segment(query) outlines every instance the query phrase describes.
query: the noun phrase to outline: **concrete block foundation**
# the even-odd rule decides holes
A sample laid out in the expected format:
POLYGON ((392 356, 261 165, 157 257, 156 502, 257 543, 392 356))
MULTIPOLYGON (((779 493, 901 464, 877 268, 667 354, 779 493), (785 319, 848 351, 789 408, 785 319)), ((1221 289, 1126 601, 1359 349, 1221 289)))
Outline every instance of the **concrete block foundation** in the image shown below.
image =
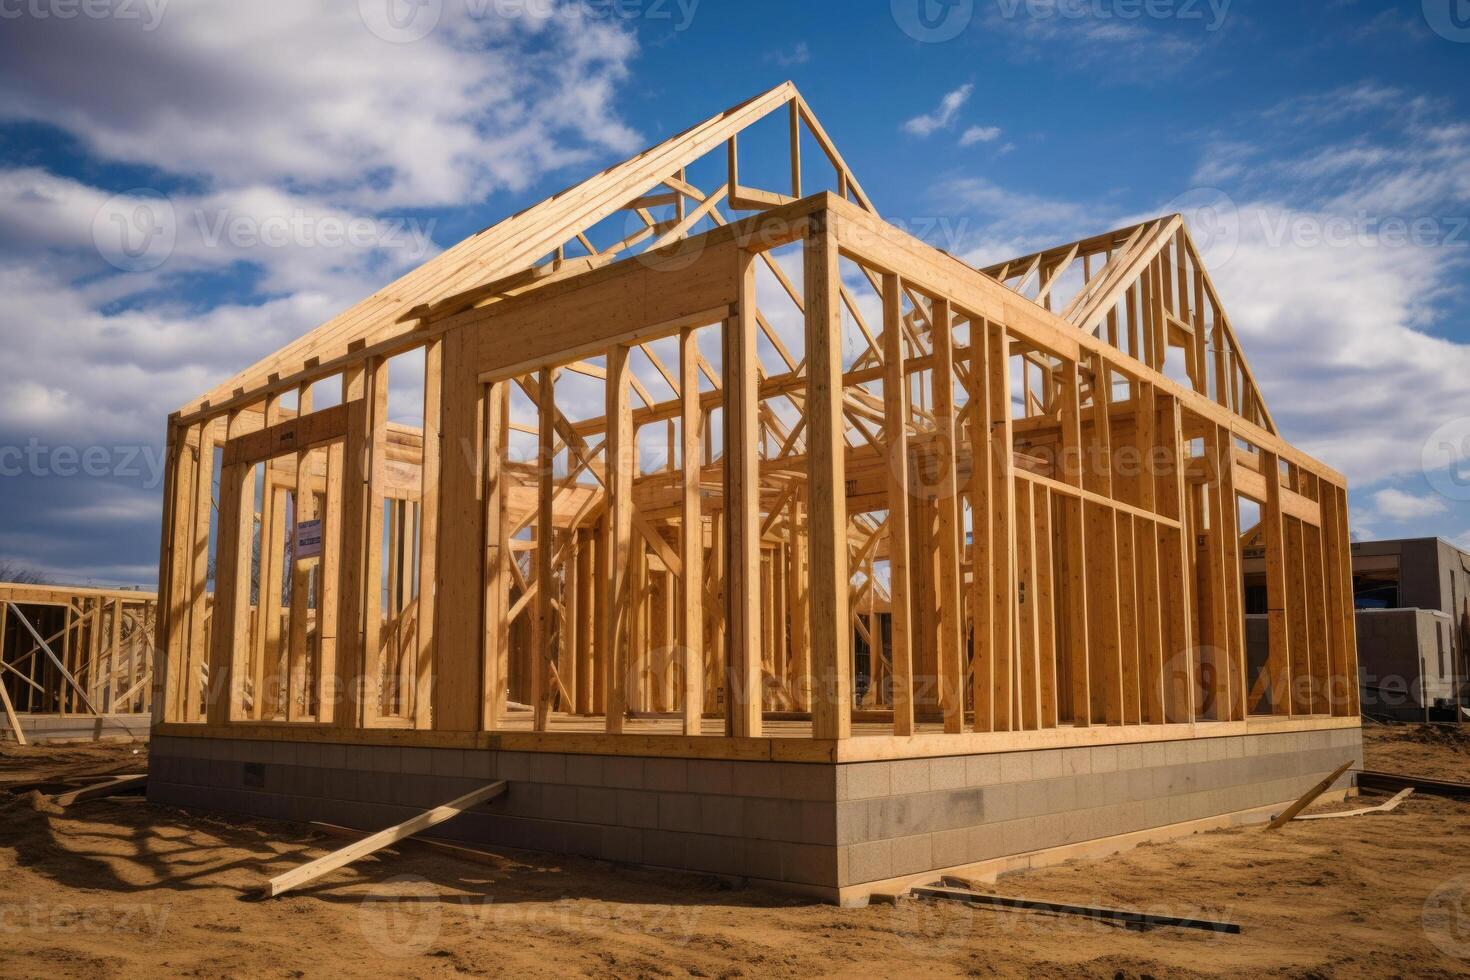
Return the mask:
POLYGON ((321 821, 368 830, 384 828, 496 778, 510 781, 502 799, 435 829, 436 836, 473 843, 566 853, 613 861, 758 879, 836 901, 871 883, 1290 802, 1349 757, 1361 760, 1361 732, 1356 727, 914 759, 848 763, 766 762, 370 745, 237 738, 154 736, 147 795, 155 803, 222 810, 294 821, 321 821))
MULTIPOLYGON (((107 739, 146 741, 149 737, 152 719, 149 713, 110 714, 98 716, 71 714, 41 714, 19 713, 16 718, 28 742, 32 744, 66 741, 107 739)), ((14 742, 13 732, 4 722, 4 717, 0 715, 0 742, 14 742)))

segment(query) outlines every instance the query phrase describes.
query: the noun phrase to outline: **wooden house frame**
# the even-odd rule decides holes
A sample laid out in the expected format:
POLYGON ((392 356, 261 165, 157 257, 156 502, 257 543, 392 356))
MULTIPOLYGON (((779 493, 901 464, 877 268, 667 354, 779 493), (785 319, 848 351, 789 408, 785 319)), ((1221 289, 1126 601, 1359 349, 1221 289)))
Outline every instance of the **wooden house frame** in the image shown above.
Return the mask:
POLYGON ((788 82, 476 234, 169 417, 159 641, 168 665, 156 675, 155 734, 172 737, 716 760, 847 763, 1302 732, 1356 731, 1358 713, 1344 477, 1283 441, 1182 219, 1175 214, 978 270, 883 221, 801 95, 788 82), (1251 664, 1244 644, 1239 541, 1241 499, 1258 507, 1271 571, 1270 656, 1251 664), (422 352, 422 427, 389 420, 389 362, 408 351, 422 352), (780 191, 754 186, 751 147, 774 126, 783 136, 780 191), (297 559, 291 526, 319 520, 321 555, 297 559), (620 220, 626 233, 605 245, 594 232, 620 220), (719 176, 697 183, 693 171, 714 161, 719 176), (341 399, 313 412, 325 384, 341 399))
POLYGON ((153 688, 156 595, 147 592, 38 584, 0 583, 0 708, 5 712, 0 734, 20 742, 68 737, 146 735, 153 688))

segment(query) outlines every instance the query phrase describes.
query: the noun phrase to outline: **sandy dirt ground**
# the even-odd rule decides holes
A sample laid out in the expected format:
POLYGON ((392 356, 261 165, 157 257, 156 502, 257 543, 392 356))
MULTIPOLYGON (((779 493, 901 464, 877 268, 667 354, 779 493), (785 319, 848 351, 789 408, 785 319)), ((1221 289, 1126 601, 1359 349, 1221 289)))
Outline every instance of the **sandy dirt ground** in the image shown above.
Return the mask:
MULTIPOLYGON (((127 797, 80 803, 62 812, 38 792, 0 792, 0 977, 325 976, 367 973, 390 976, 487 975, 673 977, 853 976, 1148 977, 1177 976, 1470 976, 1470 804, 1416 796, 1391 814, 1294 823, 1276 833, 1256 827, 1206 833, 1093 862, 1075 863, 1001 879, 996 892, 1232 921, 1243 933, 1225 936, 1170 928, 1139 932, 1078 919, 916 902, 844 911, 754 889, 733 889, 706 878, 649 872, 554 856, 502 851, 487 864, 468 864, 411 846, 365 860, 302 892, 264 903, 248 897, 265 879, 340 844, 299 825, 190 813, 127 797)), ((1367 731, 1369 767, 1470 781, 1470 743, 1405 728, 1367 731)), ((141 757, 116 746, 0 750, 0 782, 136 771, 141 757)), ((1381 801, 1366 795, 1347 808, 1381 801)))

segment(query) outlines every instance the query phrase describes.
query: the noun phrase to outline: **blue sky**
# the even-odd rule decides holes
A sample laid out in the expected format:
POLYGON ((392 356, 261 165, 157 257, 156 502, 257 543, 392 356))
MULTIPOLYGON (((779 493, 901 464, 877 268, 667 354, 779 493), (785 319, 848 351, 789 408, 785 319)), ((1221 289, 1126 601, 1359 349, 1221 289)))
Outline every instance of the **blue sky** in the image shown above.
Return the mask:
POLYGON ((788 77, 796 82, 885 216, 980 264, 1172 210, 1205 224, 1206 259, 1283 434, 1350 476, 1354 532, 1365 537, 1437 535, 1470 547, 1470 105, 1470 1, 1273 3, 1262 0, 872 0, 839 3, 690 0, 353 0, 239 3, 144 0, 0 0, 0 557, 67 581, 151 584, 156 574, 162 433, 167 412, 459 239, 595 170, 788 77), (164 200, 180 220, 167 255, 128 256, 115 248, 116 196, 164 200))

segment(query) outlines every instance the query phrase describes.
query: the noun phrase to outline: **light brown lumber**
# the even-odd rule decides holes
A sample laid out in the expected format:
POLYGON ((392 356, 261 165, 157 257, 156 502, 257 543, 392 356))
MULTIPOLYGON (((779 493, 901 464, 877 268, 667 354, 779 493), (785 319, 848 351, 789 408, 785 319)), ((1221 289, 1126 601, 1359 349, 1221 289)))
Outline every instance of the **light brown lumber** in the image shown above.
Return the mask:
POLYGON ((148 776, 144 773, 115 776, 95 784, 54 796, 51 802, 59 806, 64 807, 80 801, 113 795, 142 786, 146 783, 148 776))
POLYGON ((496 798, 505 792, 508 784, 504 781, 496 781, 401 823, 385 829, 354 843, 269 880, 261 891, 261 897, 268 898, 277 897, 357 860, 429 828, 445 822, 480 804, 496 798))
POLYGON ((76 678, 67 669, 51 648, 17 606, 14 602, 8 602, 8 606, 43 650, 47 654, 80 699, 81 702, 93 716, 101 715, 82 689, 76 678))
MULTIPOLYGON (((829 227, 815 228, 804 244, 805 323, 808 358, 807 427, 809 435, 808 477, 810 494, 809 535, 813 554, 824 557, 811 565, 809 613, 813 694, 813 738, 846 739, 851 735, 851 660, 852 630, 850 626, 848 553, 846 545, 845 442, 842 405, 843 393, 840 282, 837 242, 829 227)), ((758 468, 751 458, 752 484, 758 481, 758 468)))
MULTIPOLYGON (((725 322, 723 359, 725 479, 724 496, 727 519, 725 523, 726 736, 758 738, 761 734, 762 683, 760 639, 761 632, 760 579, 760 493, 758 412, 760 397, 755 313, 756 291, 754 256, 741 252, 737 273, 740 297, 736 314, 725 322)), ((815 656, 820 641, 814 632, 811 641, 815 656)), ((814 680, 818 672, 813 661, 814 680)))
POLYGON ((1317 784, 1310 789, 1284 811, 1278 815, 1267 825, 1266 830, 1272 830, 1277 829, 1293 820, 1299 813, 1325 791, 1353 764, 1354 760, 1350 758, 1317 784))
POLYGON ((888 553, 890 569, 892 690, 894 735, 905 736, 914 734, 913 675, 909 528, 910 524, 910 492, 907 426, 909 403, 904 366, 904 340, 901 333, 901 284, 897 276, 888 273, 882 280, 885 423, 884 440, 890 453, 888 483, 889 536, 888 553))
MULTIPOLYGON (((11 702, 10 698, 2 680, 0 680, 0 702, 3 706, 8 722, 19 746, 24 746, 28 744, 11 702)), ((0 607, 0 629, 3 629, 4 617, 7 607, 0 607)))
POLYGON ((938 461, 936 513, 937 559, 939 572, 935 585, 938 591, 939 647, 937 659, 940 701, 946 734, 958 734, 963 730, 964 686, 965 677, 964 610, 961 594, 960 551, 963 532, 956 458, 958 435, 953 394, 955 377, 952 314, 948 300, 936 299, 931 302, 930 312, 933 328, 930 334, 934 350, 933 389, 934 419, 938 434, 938 461))
POLYGON ((537 615, 534 621, 531 687, 535 731, 546 731, 551 695, 548 683, 552 651, 551 645, 555 624, 555 588, 553 564, 553 519, 555 435, 555 371, 544 367, 540 373, 540 395, 538 407, 539 446, 535 540, 536 554, 537 615))
POLYGON ((1314 814, 1299 814, 1293 819, 1302 820, 1328 819, 1359 816, 1367 814, 1390 812, 1397 808, 1404 800, 1414 793, 1413 788, 1407 788, 1397 793, 1389 800, 1379 805, 1351 810, 1330 813, 1314 814))
POLYGON ((603 628, 600 649, 604 673, 605 730, 607 734, 622 734, 628 702, 627 688, 629 655, 627 644, 631 581, 629 570, 631 562, 633 519, 632 499, 636 446, 629 394, 629 349, 623 345, 614 345, 607 353, 606 413, 608 432, 606 439, 607 478, 607 512, 604 522, 603 628))
POLYGON ((680 334, 681 436, 681 560, 683 581, 679 611, 679 643, 682 648, 683 730, 684 735, 700 735, 704 702, 704 628, 703 605, 704 552, 699 480, 700 474, 702 414, 697 373, 699 350, 695 330, 687 329, 680 334))
MULTIPOLYGON (((462 846, 434 838, 426 838, 421 836, 408 839, 402 843, 412 844, 457 859, 498 868, 505 867, 505 859, 499 855, 486 851, 462 846)), ((371 832, 322 822, 313 821, 308 826, 329 836, 352 840, 361 840, 371 835, 371 832)))

